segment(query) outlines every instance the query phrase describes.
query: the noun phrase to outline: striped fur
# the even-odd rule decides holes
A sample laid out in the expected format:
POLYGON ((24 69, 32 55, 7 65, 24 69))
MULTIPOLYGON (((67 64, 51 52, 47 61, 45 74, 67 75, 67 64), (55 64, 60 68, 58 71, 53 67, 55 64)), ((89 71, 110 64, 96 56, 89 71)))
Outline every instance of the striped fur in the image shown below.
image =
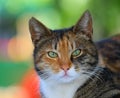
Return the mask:
POLYGON ((120 98, 120 84, 118 84, 114 81, 113 77, 117 76, 108 69, 104 68, 96 67, 96 68, 93 73, 88 71, 89 72, 85 72, 84 74, 88 74, 90 76, 89 80, 86 80, 88 81, 84 83, 84 85, 77 90, 75 95, 74 98, 120 98), (93 75, 90 74, 92 73, 93 75), (117 96, 119 97, 114 97, 117 96))
MULTIPOLYGON (((96 46, 92 40, 92 35, 93 31, 92 26, 92 19, 90 14, 87 10, 82 16, 78 22, 73 27, 66 29, 55 30, 51 30, 49 29, 40 22, 34 18, 31 18, 29 22, 29 26, 32 40, 34 45, 34 63, 36 71, 40 77, 41 82, 41 86, 40 91, 41 89, 42 98, 116 98, 119 96, 120 92, 120 87, 119 83, 115 81, 118 76, 118 73, 117 75, 111 72, 111 70, 105 68, 99 67, 101 66, 98 59, 98 51, 97 51, 96 46), (72 52, 73 54, 76 50, 80 50, 80 54, 74 57, 73 58, 72 52), (50 52, 55 53, 55 57, 50 57, 48 53, 50 52)), ((100 48, 101 47, 97 47, 99 50, 100 48)), ((97 43, 98 45, 99 46, 100 43, 97 43)), ((104 57, 103 55, 102 58, 104 57)))
POLYGON ((104 65, 108 68, 115 72, 116 72, 120 73, 120 34, 115 36, 114 36, 110 38, 102 40, 96 43, 96 45, 98 49, 98 51, 100 55, 101 63, 103 63, 103 65, 104 65))

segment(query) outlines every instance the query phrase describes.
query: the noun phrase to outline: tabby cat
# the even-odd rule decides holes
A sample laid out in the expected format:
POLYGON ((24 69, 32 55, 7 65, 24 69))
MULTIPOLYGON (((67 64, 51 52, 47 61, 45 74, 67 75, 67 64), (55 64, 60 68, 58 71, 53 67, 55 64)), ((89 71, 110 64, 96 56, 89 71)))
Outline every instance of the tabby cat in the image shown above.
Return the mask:
POLYGON ((102 67, 99 66, 101 66, 98 59, 98 52, 95 44, 92 39, 93 30, 92 25, 92 19, 90 14, 89 11, 86 11, 75 25, 71 27, 66 29, 54 30, 49 29, 44 25, 40 22, 34 18, 31 18, 29 22, 29 27, 33 44, 34 44, 34 61, 35 69, 38 74, 40 77, 40 90, 42 98, 119 98, 120 92, 120 85, 115 82, 112 76, 117 77, 112 71, 106 68, 102 67))

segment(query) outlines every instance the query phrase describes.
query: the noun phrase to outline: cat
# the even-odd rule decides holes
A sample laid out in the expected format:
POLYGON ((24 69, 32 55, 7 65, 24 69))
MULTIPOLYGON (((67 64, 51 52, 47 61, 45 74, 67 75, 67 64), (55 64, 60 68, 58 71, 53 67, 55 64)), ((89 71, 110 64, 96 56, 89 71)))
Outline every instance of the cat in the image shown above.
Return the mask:
POLYGON ((93 32, 92 23, 92 19, 91 15, 89 11, 86 11, 75 25, 69 28, 64 29, 54 30, 49 29, 44 25, 36 19, 32 17, 29 21, 29 26, 31 37, 34 47, 34 61, 35 69, 38 74, 40 78, 40 90, 42 98, 117 98, 120 94, 120 86, 114 81, 113 76, 117 77, 116 76, 112 71, 107 68, 99 66, 99 61, 97 48, 92 38, 93 32))

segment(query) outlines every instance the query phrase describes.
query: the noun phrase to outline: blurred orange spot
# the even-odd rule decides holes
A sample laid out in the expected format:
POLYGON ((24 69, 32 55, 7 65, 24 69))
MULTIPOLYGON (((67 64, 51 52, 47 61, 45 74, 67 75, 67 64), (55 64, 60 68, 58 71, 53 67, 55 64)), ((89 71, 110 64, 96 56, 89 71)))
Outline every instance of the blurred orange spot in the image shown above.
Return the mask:
POLYGON ((13 38, 9 41, 8 46, 8 54, 10 59, 14 61, 20 61, 29 60, 32 56, 33 47, 30 39, 29 39, 25 37, 15 37, 17 38, 13 38))
POLYGON ((0 98, 30 98, 29 94, 27 92, 24 88, 16 86, 10 86, 12 87, 2 88, 1 86, 0 91, 0 98))

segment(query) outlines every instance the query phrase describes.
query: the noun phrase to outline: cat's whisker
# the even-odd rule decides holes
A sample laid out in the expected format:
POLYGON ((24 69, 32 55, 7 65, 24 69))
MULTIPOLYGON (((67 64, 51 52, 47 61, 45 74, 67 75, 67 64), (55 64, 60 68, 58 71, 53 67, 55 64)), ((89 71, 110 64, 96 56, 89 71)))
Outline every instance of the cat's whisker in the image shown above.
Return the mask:
POLYGON ((84 72, 83 74, 88 74, 86 75, 97 77, 95 78, 101 81, 101 82, 105 81, 99 76, 101 75, 93 73, 88 72, 84 72))
POLYGON ((41 78, 46 79, 49 77, 48 72, 44 71, 45 72, 41 71, 36 72, 39 74, 41 78))
POLYGON ((100 74, 93 74, 93 76, 94 76, 99 80, 102 82, 104 82, 104 80, 98 75, 100 74))
POLYGON ((88 71, 90 72, 86 72, 94 76, 99 80, 102 82, 104 82, 104 80, 101 76, 101 74, 103 70, 103 68, 101 67, 95 67, 95 69, 91 70, 88 71), (99 69, 99 74, 98 72, 99 69), (93 72, 94 72, 94 73, 93 74, 93 72))
POLYGON ((94 76, 99 80, 102 82, 104 81, 100 76, 99 74, 93 74, 93 76, 94 76))
POLYGON ((89 78, 90 79, 94 82, 96 83, 94 83, 97 88, 97 84, 94 79, 90 74, 87 74, 87 75, 89 78))

